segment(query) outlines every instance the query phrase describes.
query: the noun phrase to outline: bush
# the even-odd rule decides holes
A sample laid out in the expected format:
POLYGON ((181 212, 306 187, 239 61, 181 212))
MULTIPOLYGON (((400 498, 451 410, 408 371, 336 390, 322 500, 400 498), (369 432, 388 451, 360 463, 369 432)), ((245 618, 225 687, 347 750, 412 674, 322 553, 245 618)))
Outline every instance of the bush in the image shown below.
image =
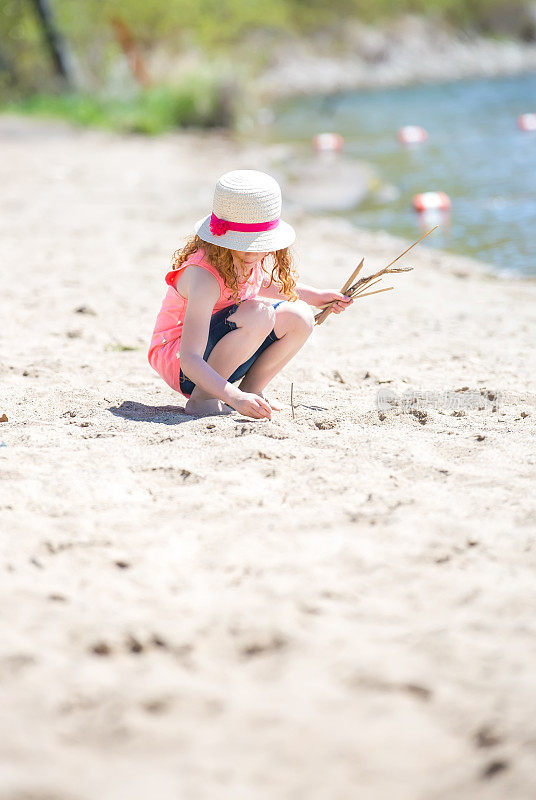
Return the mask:
POLYGON ((85 93, 35 94, 3 105, 2 110, 64 119, 78 124, 99 127, 124 132, 133 132, 153 135, 178 128, 192 127, 207 128, 233 126, 235 117, 238 88, 230 82, 222 81, 209 72, 199 72, 185 78, 181 84, 176 86, 158 86, 138 91, 134 96, 127 99, 107 97, 85 93))

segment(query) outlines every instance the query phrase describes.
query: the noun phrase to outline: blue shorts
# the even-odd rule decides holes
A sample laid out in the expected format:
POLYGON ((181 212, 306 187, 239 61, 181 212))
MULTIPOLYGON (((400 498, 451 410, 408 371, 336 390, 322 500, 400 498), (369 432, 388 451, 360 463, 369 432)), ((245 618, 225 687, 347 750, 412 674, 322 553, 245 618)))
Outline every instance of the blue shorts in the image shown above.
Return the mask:
MULTIPOLYGON (((213 314, 211 319, 207 344, 203 358, 206 361, 217 342, 230 331, 237 328, 236 323, 227 319, 238 308, 238 304, 233 304, 213 314)), ((232 383, 243 377, 259 355, 271 344, 278 340, 273 328, 272 330, 254 354, 245 362, 239 366, 229 378, 228 381, 232 383)), ((185 376, 181 368, 180 370, 180 390, 185 396, 190 396, 195 386, 194 382, 185 376)), ((272 306, 275 308, 286 300, 275 302, 272 306)))

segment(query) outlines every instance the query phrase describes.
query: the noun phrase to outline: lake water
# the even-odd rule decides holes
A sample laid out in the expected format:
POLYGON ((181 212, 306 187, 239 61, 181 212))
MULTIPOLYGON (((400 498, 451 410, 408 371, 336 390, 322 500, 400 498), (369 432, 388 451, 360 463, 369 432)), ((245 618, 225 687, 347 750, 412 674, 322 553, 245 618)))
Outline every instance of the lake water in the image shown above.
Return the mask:
POLYGON ((383 230, 412 239, 435 221, 423 219, 412 208, 413 195, 426 191, 445 191, 452 200, 452 211, 440 219, 440 228, 427 241, 428 245, 471 256, 494 265, 501 274, 536 274, 536 133, 521 132, 516 125, 520 113, 536 112, 536 73, 520 76, 497 79, 482 79, 441 84, 344 93, 327 97, 317 96, 284 101, 275 106, 275 118, 269 134, 273 141, 310 141, 315 134, 324 131, 339 132, 345 139, 344 155, 371 162, 382 181, 397 188, 392 200, 371 199, 343 215, 360 227, 383 230), (425 145, 409 147, 401 145, 396 138, 398 128, 404 125, 421 125, 430 135, 425 145))

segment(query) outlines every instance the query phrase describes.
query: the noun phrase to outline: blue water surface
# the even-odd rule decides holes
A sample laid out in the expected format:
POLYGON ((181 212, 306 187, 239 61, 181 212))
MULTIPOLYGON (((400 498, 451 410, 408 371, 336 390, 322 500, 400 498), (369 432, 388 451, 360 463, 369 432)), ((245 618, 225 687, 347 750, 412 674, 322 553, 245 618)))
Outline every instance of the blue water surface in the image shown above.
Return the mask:
POLYGON ((394 185, 400 195, 390 202, 372 198, 345 215, 359 226, 372 229, 380 229, 409 238, 417 238, 417 233, 435 221, 421 218, 412 208, 412 196, 423 191, 445 191, 452 199, 452 212, 440 219, 440 230, 426 241, 430 245, 468 255, 492 264, 502 273, 536 275, 536 133, 521 132, 516 123, 521 113, 536 112, 536 73, 512 77, 458 81, 450 83, 354 92, 287 100, 277 105, 270 138, 277 141, 305 141, 321 131, 337 131, 345 137, 345 154, 373 163, 382 181, 394 185), (396 132, 403 125, 420 125, 428 131, 429 139, 425 145, 409 147, 398 144, 396 132))

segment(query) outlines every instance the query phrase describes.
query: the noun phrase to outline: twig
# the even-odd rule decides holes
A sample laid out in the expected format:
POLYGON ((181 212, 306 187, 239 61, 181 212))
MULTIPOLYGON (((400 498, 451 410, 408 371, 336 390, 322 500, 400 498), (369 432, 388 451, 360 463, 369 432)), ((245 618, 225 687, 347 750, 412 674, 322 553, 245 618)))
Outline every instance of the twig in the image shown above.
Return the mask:
POLYGON ((436 229, 440 226, 436 225, 426 233, 418 240, 414 243, 396 258, 385 268, 385 271, 395 263, 410 250, 414 247, 421 241, 429 235, 436 229))
POLYGON ((365 289, 369 288, 374 285, 381 281, 381 278, 378 278, 378 279, 372 282, 367 284, 363 284, 359 289, 352 293, 351 297, 354 298, 360 295, 365 289))
MULTIPOLYGON (((353 299, 360 296, 365 290, 380 282, 382 278, 378 278, 378 279, 370 283, 364 283, 360 286, 358 290, 352 291, 353 287, 347 290, 347 296, 353 299)), ((333 301, 331 301, 319 307, 321 308, 328 308, 332 305, 333 301)))
POLYGON ((409 271, 413 269, 412 267, 397 268, 391 269, 389 267, 385 267, 377 273, 364 277, 358 281, 351 288, 353 297, 357 291, 368 287, 374 279, 379 278, 386 274, 392 274, 409 271))
MULTIPOLYGON (((352 282, 359 272, 363 264, 363 260, 341 290, 341 293, 353 298, 357 296, 366 296, 377 292, 365 293, 356 291, 359 289, 370 288, 371 282, 385 274, 409 271, 413 268, 399 268, 391 269, 392 265, 394 264, 408 252, 440 226, 436 225, 422 236, 402 253, 380 271, 372 275, 362 278, 352 285, 352 282)), ((315 316, 315 324, 321 324, 332 311, 335 300, 334 300, 315 316)))
POLYGON ((388 291, 394 289, 394 287, 388 287, 383 289, 372 291, 374 292, 369 292, 363 293, 358 295, 356 299, 360 299, 363 297, 369 296, 374 294, 383 292, 388 291))
POLYGON ((293 399, 293 382, 291 382, 291 396, 290 400, 291 402, 292 418, 294 419, 295 417, 293 399))
POLYGON ((354 272, 345 284, 341 290, 341 293, 345 293, 348 289, 350 286, 352 282, 357 276, 361 270, 363 266, 364 262, 364 258, 363 258, 358 266, 354 271, 354 272))

